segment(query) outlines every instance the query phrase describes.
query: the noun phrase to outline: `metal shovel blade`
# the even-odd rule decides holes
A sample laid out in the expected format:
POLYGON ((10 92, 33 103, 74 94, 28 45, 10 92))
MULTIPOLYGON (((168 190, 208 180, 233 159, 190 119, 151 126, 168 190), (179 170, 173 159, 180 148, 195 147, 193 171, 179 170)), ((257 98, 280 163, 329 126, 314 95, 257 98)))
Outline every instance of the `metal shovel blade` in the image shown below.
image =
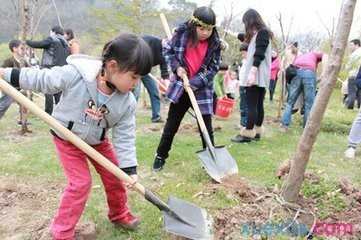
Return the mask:
POLYGON ((212 228, 213 222, 212 218, 207 214, 206 210, 198 207, 192 204, 180 199, 171 196, 168 200, 168 205, 170 209, 178 215, 180 215, 188 222, 192 223, 192 225, 184 223, 185 222, 181 221, 165 211, 163 211, 164 219, 164 227, 167 232, 190 239, 201 240, 208 240, 213 239, 213 232, 212 228))
POLYGON ((213 158, 209 149, 208 148, 204 150, 200 151, 197 152, 197 154, 200 159, 203 166, 209 175, 216 181, 220 183, 224 177, 238 173, 238 167, 236 162, 225 147, 224 146, 220 146, 218 147, 214 147, 214 151, 215 155, 213 158))

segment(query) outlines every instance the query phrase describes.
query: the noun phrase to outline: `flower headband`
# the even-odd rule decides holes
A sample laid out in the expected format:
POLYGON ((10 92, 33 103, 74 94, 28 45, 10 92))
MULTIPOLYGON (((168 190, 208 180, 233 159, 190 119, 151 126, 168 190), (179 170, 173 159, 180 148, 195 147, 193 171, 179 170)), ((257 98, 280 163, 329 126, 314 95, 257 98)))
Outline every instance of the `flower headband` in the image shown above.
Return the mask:
POLYGON ((190 20, 190 22, 201 27, 208 28, 208 29, 212 29, 216 26, 215 25, 207 24, 202 21, 196 17, 194 16, 192 16, 190 20))

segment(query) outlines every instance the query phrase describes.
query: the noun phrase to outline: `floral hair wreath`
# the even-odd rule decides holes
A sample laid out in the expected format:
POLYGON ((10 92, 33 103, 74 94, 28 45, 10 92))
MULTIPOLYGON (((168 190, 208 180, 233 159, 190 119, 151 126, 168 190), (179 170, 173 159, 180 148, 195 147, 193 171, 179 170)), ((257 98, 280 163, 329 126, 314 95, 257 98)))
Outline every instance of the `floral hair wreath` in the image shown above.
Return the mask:
POLYGON ((212 29, 216 26, 215 25, 207 24, 202 21, 196 17, 194 16, 192 16, 190 20, 190 22, 198 26, 203 27, 208 29, 212 29))

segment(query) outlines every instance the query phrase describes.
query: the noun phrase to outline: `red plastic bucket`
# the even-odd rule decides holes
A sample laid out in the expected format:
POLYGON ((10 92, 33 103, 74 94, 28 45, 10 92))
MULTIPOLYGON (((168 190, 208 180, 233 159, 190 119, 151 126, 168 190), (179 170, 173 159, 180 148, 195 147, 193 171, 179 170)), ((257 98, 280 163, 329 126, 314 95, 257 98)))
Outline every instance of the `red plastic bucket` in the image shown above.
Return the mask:
POLYGON ((233 108, 236 102, 235 100, 228 98, 222 98, 217 101, 216 109, 216 113, 215 113, 217 117, 224 118, 228 118, 231 114, 233 110, 233 108))

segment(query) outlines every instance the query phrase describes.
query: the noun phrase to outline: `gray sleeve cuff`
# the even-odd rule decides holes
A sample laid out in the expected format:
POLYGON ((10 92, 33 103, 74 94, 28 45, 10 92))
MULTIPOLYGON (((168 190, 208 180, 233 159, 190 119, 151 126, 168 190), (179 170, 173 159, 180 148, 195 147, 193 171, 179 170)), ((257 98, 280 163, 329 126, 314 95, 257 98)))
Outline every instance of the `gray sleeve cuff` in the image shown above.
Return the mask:
POLYGON ((5 81, 9 82, 9 84, 11 80, 11 76, 12 68, 5 68, 5 72, 3 77, 5 81))
POLYGON ((126 174, 131 175, 136 175, 137 173, 137 166, 135 166, 133 167, 122 168, 120 169, 126 173, 126 174))

